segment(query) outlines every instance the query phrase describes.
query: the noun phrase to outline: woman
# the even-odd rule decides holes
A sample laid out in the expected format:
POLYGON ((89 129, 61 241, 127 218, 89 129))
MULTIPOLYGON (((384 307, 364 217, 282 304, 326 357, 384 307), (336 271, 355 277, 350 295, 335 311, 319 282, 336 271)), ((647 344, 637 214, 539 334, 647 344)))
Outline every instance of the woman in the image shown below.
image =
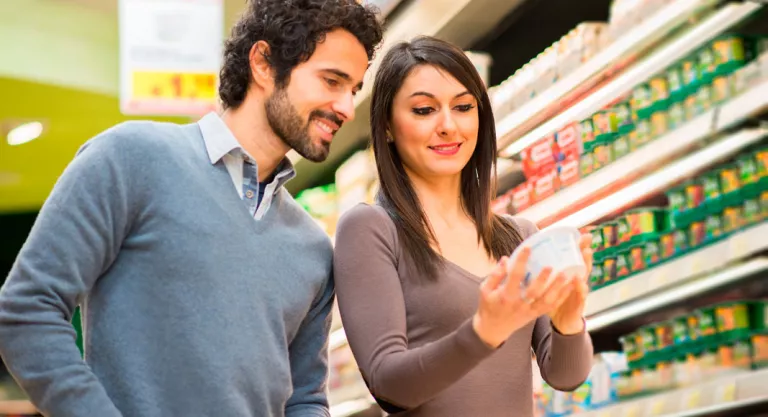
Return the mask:
MULTIPOLYGON (((543 285, 552 271, 546 269, 522 297, 519 285, 525 274, 526 252, 513 263, 506 258, 537 227, 526 220, 495 216, 490 210, 495 170, 496 145, 495 128, 488 95, 476 70, 460 49, 434 38, 424 37, 394 46, 384 57, 374 83, 371 114, 372 138, 381 186, 376 206, 358 205, 343 216, 337 228, 334 268, 339 307, 349 343, 370 391, 385 411, 404 416, 434 417, 457 416, 467 417, 526 416, 533 415, 531 347, 537 356, 543 379, 559 390, 573 390, 584 381, 591 367, 592 345, 581 314, 587 292, 586 276, 570 281, 556 276, 548 287, 543 285)), ((581 238, 584 260, 592 268, 588 237, 581 238)))

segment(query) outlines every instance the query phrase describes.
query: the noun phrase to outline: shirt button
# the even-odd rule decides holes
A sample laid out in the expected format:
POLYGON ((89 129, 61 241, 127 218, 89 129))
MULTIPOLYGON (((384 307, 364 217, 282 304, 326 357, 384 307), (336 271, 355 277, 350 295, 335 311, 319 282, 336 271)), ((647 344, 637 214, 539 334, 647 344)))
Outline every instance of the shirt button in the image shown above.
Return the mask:
POLYGON ((252 199, 254 196, 254 194, 252 190, 247 190, 246 192, 246 196, 248 199, 252 199))

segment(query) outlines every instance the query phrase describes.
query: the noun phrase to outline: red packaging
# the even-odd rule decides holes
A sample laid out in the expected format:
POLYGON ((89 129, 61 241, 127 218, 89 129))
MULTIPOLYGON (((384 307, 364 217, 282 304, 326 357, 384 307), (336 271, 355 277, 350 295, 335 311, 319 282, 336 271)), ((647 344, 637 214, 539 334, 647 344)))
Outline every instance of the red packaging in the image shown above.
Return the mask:
POLYGON ((551 169, 541 175, 533 179, 534 199, 537 202, 549 197, 555 193, 559 187, 559 178, 557 173, 557 169, 551 169))
POLYGON ((521 153, 524 175, 529 179, 536 177, 545 172, 547 172, 553 168, 555 163, 555 135, 553 134, 544 138, 525 149, 521 153))
POLYGON ((560 162, 570 158, 578 159, 582 152, 582 147, 580 135, 580 129, 579 124, 574 122, 564 127, 557 132, 555 136, 554 156, 556 161, 560 162))
POLYGON ((526 209, 532 205, 534 201, 533 198, 533 183, 530 181, 526 181, 513 189, 509 194, 511 194, 511 204, 515 213, 518 213, 526 209))
POLYGON ((560 187, 565 187, 575 183, 580 179, 580 166, 578 157, 570 157, 565 160, 559 163, 558 162, 558 167, 559 183, 560 187))

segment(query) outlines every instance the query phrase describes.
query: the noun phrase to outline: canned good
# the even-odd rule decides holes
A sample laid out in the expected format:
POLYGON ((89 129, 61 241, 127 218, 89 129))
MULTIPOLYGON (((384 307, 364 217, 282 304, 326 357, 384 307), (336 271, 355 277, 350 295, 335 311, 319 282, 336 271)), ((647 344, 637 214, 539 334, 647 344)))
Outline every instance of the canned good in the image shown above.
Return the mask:
POLYGON ((715 103, 722 103, 726 101, 737 94, 734 77, 730 75, 722 75, 714 78, 712 85, 712 101, 715 103))
POLYGON ((757 196, 760 188, 759 184, 758 163, 755 157, 755 154, 748 154, 746 155, 742 155, 737 159, 736 163, 738 167, 739 179, 742 194, 746 197, 749 198, 757 196))
POLYGON ((593 228, 590 232, 592 236, 592 250, 596 252, 601 251, 605 249, 603 236, 602 233, 602 228, 598 226, 598 227, 593 228))
POLYGON ((663 235, 660 240, 660 252, 661 259, 669 259, 675 256, 676 252, 675 247, 674 234, 671 232, 663 235))
POLYGON ((633 241, 639 241, 643 239, 651 238, 655 237, 664 230, 667 213, 666 208, 654 207, 641 207, 627 211, 626 217, 629 223, 631 236, 633 241))
POLYGON ((629 255, 630 269, 632 273, 640 272, 648 267, 645 262, 644 251, 644 246, 638 245, 639 246, 634 246, 629 249, 629 255))
POLYGON ((630 275, 631 273, 628 251, 624 250, 626 251, 621 251, 617 253, 616 258, 616 275, 617 279, 625 277, 630 275))
POLYGON ((657 343, 656 350, 661 350, 672 347, 674 344, 673 321, 668 321, 657 324, 653 329, 655 332, 655 338, 657 343))
POLYGON ((594 143, 593 152, 592 150, 594 161, 594 170, 597 170, 613 162, 613 149, 610 143, 606 141, 596 139, 594 143))
POLYGON ((686 120, 690 120, 702 113, 699 110, 696 93, 695 92, 688 96, 684 99, 683 104, 685 115, 686 120))
POLYGON ((654 139, 660 137, 668 132, 668 114, 664 111, 660 111, 654 113, 651 117, 651 132, 650 137, 654 139))
POLYGON ((579 165, 580 175, 583 178, 591 174, 595 170, 594 155, 592 152, 592 143, 584 146, 584 151, 581 156, 579 165))
POLYGON ((704 221, 697 221, 690 224, 688 238, 689 236, 689 248, 695 248, 702 245, 706 242, 706 237, 707 233, 704 221))
POLYGON ((634 129, 634 121, 632 115, 632 110, 629 101, 620 103, 614 107, 618 125, 618 133, 622 134, 626 134, 634 129))
POLYGON ((695 311, 694 313, 697 317, 697 329, 698 337, 702 338, 715 336, 717 332, 717 324, 714 307, 707 307, 695 311))
POLYGON ((604 257, 603 262, 603 284, 606 285, 615 281, 617 277, 616 268, 616 258, 611 252, 604 257))
POLYGON ((687 323, 686 317, 679 317, 671 320, 671 325, 673 340, 674 345, 679 347, 687 343, 691 340, 687 323))
POLYGON ((742 218, 743 220, 742 225, 746 226, 754 224, 762 220, 762 217, 760 207, 760 203, 758 199, 748 199, 744 201, 742 213, 743 217, 742 218))
POLYGON ((644 260, 646 267, 650 267, 660 262, 661 260, 661 251, 659 247, 659 242, 654 240, 650 240, 644 244, 643 253, 644 260))
MULTIPOLYGON (((685 191, 686 207, 689 211, 690 210, 696 209, 702 206, 707 196, 705 191, 704 184, 699 183, 695 182, 687 182, 684 186, 685 191)), ((719 193, 719 187, 718 190, 719 193)))
POLYGON ((741 188, 740 179, 740 174, 739 170, 737 166, 732 164, 723 166, 719 170, 720 178, 720 182, 721 192, 726 195, 731 193, 736 192, 741 188))
POLYGON ((723 228, 723 232, 727 234, 735 231, 739 229, 744 225, 743 218, 742 206, 731 206, 724 209, 722 218, 723 228))
POLYGON ((580 136, 582 144, 586 149, 586 145, 591 143, 594 140, 595 136, 592 118, 581 121, 579 125, 580 131, 580 136))
POLYGON ((617 219, 617 234, 618 244, 620 245, 629 244, 631 237, 631 231, 628 220, 627 220, 626 216, 622 216, 617 219))
POLYGON ((642 359, 643 353, 640 347, 638 339, 638 335, 636 333, 632 333, 619 338, 619 340, 622 346, 622 350, 627 357, 629 362, 635 362, 642 359))
POLYGON ((686 94, 690 94, 697 89, 701 82, 701 78, 695 56, 689 56, 682 61, 681 66, 681 74, 686 94))
POLYGON ((715 306, 714 308, 717 321, 717 332, 722 335, 728 334, 729 332, 744 331, 748 332, 750 329, 749 306, 746 302, 733 302, 729 303, 725 303, 715 306))
POLYGON ((601 139, 602 137, 618 134, 618 118, 614 109, 606 109, 597 112, 592 117, 595 136, 595 140, 601 139))
POLYGON ((611 222, 607 222, 600 225, 603 240, 603 244, 605 248, 611 248, 617 246, 617 222, 613 221, 611 222))
POLYGON ((712 44, 712 49, 714 56, 714 61, 715 71, 720 74, 727 74, 732 72, 742 66, 745 62, 747 57, 746 52, 745 40, 739 36, 730 34, 718 37, 712 44))
POLYGON ((665 75, 660 75, 651 79, 649 83, 651 98, 651 102, 655 109, 662 109, 667 107, 669 96, 669 87, 667 79, 665 75))
POLYGON ((706 234, 705 243, 713 242, 717 240, 723 236, 723 223, 722 218, 720 214, 713 214, 708 216, 705 223, 706 234))
POLYGON ((650 85, 646 84, 643 84, 638 86, 634 89, 630 100, 630 104, 632 111, 636 113, 639 119, 647 118, 651 114, 653 104, 650 85))
POLYGON ((674 103, 670 105, 668 112, 668 119, 669 129, 675 130, 680 127, 687 121, 685 107, 682 101, 674 103))
POLYGON ((668 87, 669 87, 669 94, 671 98, 679 98, 685 96, 685 86, 683 78, 682 69, 682 65, 677 65, 672 67, 668 70, 666 74, 668 87))
POLYGON ((604 272, 603 271, 603 265, 602 261, 597 261, 597 260, 593 262, 593 267, 589 278, 590 288, 596 288, 600 287, 603 283, 604 272))
POLYGON ((635 127, 634 136, 630 135, 630 148, 633 150, 638 149, 647 143, 652 139, 652 133, 653 131, 651 121, 650 119, 642 119, 637 122, 635 127), (633 138, 635 142, 632 143, 633 138))
POLYGON ((714 53, 711 47, 711 45, 707 45, 699 50, 697 54, 698 73, 700 74, 703 83, 710 83, 714 75, 716 70, 714 53))
POLYGON ((613 147, 613 152, 614 160, 617 160, 625 156, 630 153, 630 148, 629 139, 628 135, 621 135, 616 138, 612 145, 613 147))
POLYGON ((753 363, 757 366, 765 366, 768 362, 768 334, 754 334, 751 338, 751 342, 753 349, 753 363))
POLYGON ((713 95, 713 87, 709 84, 702 84, 699 88, 696 94, 696 114, 701 114, 711 109, 714 102, 713 95))

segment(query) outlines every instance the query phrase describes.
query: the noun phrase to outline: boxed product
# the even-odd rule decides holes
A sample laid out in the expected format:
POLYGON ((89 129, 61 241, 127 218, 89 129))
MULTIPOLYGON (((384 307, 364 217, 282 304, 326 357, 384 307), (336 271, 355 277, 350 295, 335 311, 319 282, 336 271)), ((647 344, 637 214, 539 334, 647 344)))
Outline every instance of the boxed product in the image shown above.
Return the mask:
POLYGON ((594 56, 602 49, 605 38, 604 32, 607 32, 607 24, 600 22, 585 22, 580 24, 557 42, 557 71, 560 78, 569 74, 594 56))
POLYGON ((553 134, 542 139, 520 152, 522 162, 524 175, 529 179, 536 177, 555 168, 555 156, 556 148, 555 135, 553 134))
POLYGON ((553 167, 532 178, 533 186, 533 191, 534 201, 540 201, 553 195, 560 188, 558 172, 556 168, 553 167))
POLYGON ((514 213, 519 213, 531 206, 535 201, 533 191, 533 182, 527 181, 514 188, 511 192, 511 203, 514 213))

